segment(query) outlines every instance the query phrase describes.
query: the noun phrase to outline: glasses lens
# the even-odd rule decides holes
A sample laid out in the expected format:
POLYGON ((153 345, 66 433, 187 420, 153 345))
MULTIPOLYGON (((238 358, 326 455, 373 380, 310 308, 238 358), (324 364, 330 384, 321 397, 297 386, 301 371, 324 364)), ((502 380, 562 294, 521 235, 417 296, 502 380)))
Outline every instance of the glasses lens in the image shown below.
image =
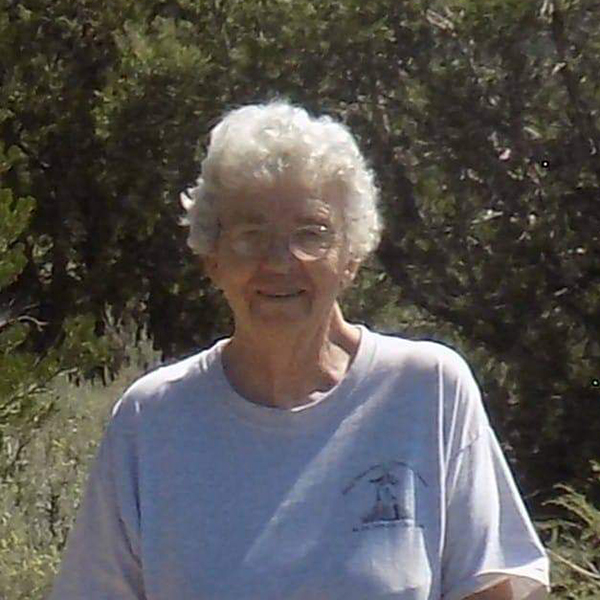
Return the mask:
MULTIPOLYGON (((308 225, 296 229, 289 238, 289 251, 297 258, 301 260, 315 260, 323 257, 333 245, 335 238, 334 232, 328 227, 324 225, 308 225)), ((267 228, 259 225, 241 225, 230 229, 227 233, 232 250, 242 257, 257 258, 265 256, 269 252, 272 236, 267 228)))
POLYGON ((298 258, 304 260, 313 260, 321 258, 325 255, 332 246, 334 239, 334 234, 326 225, 312 225, 299 228, 292 234, 290 241, 290 251, 298 258))
POLYGON ((233 229, 230 233, 230 243, 233 250, 238 254, 242 256, 253 257, 259 257, 265 253, 269 244, 269 236, 267 231, 263 227, 253 226, 241 226, 233 229))

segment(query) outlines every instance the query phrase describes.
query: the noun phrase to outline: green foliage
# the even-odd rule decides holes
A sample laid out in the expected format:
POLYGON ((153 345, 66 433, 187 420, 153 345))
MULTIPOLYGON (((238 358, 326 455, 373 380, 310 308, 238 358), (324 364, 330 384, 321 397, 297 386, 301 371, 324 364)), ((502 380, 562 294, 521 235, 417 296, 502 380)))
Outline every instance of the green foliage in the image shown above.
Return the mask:
MULTIPOLYGON (((88 384, 76 386, 65 376, 58 377, 40 397, 42 401, 51 401, 55 397, 61 397, 60 407, 35 430, 30 430, 27 436, 20 435, 10 436, 6 441, 6 450, 15 459, 14 468, 0 479, 0 597, 12 600, 42 600, 47 594, 60 562, 60 557, 75 516, 90 465, 95 453, 111 408, 125 386, 141 373, 134 359, 132 366, 125 369, 119 378, 108 387, 88 384)), ((152 353, 147 352, 145 358, 153 361, 152 353)))
POLYGON ((541 526, 541 531, 546 534, 548 547, 553 565, 552 576, 553 596, 562 600, 593 600, 600 595, 600 555, 598 551, 600 544, 600 511, 592 499, 600 494, 600 463, 592 462, 591 495, 587 496, 566 485, 556 486, 562 493, 547 503, 561 509, 562 516, 545 522, 541 526))
POLYGON ((563 480, 582 492, 590 484, 582 478, 590 459, 600 455, 600 426, 595 415, 600 391, 591 381, 600 378, 600 295, 599 126, 600 13, 592 0, 523 2, 496 0, 343 1, 179 0, 138 2, 78 0, 0 0, 0 403, 0 436, 40 426, 55 401, 41 393, 58 372, 86 378, 103 366, 114 375, 126 359, 114 350, 110 331, 133 322, 139 334, 147 329, 156 347, 168 358, 206 344, 231 326, 228 311, 186 249, 177 195, 195 179, 208 132, 224 109, 281 95, 312 109, 342 118, 357 135, 379 177, 387 229, 382 247, 344 300, 349 314, 391 332, 438 339, 457 346, 470 359, 484 389, 487 405, 524 489, 536 503, 553 495, 553 484, 563 480))
MULTIPOLYGON (((47 393, 50 382, 61 373, 75 374, 85 372, 99 363, 108 362, 107 344, 94 335, 94 320, 88 315, 71 315, 64 321, 60 339, 42 353, 36 352, 30 345, 32 336, 46 325, 28 313, 31 307, 16 304, 6 293, 11 291, 26 267, 27 259, 24 244, 19 241, 27 230, 35 209, 35 202, 29 197, 15 199, 11 190, 0 183, 0 297, 9 298, 4 305, 0 304, 0 402, 0 481, 5 482, 19 469, 21 453, 34 434, 53 411, 55 399, 47 393)), ((5 151, 0 143, 0 175, 9 174, 22 160, 22 153, 14 146, 5 151)), ((8 538, 1 543, 9 547, 13 542, 8 538)))
MULTIPOLYGON (((16 243, 18 239, 26 229, 35 206, 32 198, 22 198, 15 200, 11 189, 1 187, 2 178, 0 181, 0 255, 3 259, 0 263, 0 289, 7 287, 20 275, 24 268, 26 260, 23 250, 23 246, 16 243)), ((18 148, 11 146, 6 153, 0 139, 0 178, 18 163, 22 157, 18 148)))

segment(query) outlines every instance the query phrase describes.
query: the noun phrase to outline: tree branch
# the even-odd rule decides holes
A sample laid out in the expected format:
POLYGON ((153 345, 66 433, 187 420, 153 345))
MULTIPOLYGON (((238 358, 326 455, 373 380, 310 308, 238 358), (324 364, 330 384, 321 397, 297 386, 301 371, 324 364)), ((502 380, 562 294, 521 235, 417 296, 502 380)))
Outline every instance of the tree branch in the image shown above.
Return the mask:
POLYGON ((556 552, 550 549, 547 549, 550 555, 561 562, 565 564, 578 573, 594 580, 594 583, 600 587, 600 573, 596 572, 589 571, 581 567, 569 560, 565 558, 556 552))

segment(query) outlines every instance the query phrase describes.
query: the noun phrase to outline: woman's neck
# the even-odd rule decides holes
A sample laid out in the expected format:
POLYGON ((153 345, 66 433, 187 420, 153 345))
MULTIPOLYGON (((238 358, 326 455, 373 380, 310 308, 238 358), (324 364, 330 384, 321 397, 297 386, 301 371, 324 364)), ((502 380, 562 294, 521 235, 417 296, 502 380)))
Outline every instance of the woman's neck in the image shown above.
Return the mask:
POLYGON ((340 307, 336 304, 327 323, 315 330, 299 329, 294 332, 286 332, 285 337, 274 335, 244 336, 236 333, 224 350, 223 361, 226 375, 233 388, 242 396, 252 402, 280 408, 292 408, 306 403, 309 395, 316 392, 326 392, 337 384, 345 375, 357 351, 360 339, 360 331, 344 319, 340 307))

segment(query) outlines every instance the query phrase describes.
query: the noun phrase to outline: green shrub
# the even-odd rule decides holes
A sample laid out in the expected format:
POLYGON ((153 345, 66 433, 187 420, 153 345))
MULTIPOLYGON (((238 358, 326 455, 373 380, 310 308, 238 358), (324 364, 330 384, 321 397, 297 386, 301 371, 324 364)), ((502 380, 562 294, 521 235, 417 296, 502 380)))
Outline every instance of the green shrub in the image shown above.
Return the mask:
POLYGON ((126 386, 141 373, 139 367, 132 366, 123 371, 119 378, 107 387, 97 384, 73 385, 65 377, 55 381, 50 392, 58 397, 56 410, 42 425, 25 436, 21 430, 6 433, 4 440, 5 448, 15 459, 14 467, 0 481, 0 598, 8 600, 41 600, 47 593, 60 563, 60 557, 75 516, 90 465, 96 451, 112 406, 126 386))
POLYGON ((592 475, 589 491, 585 494, 565 485, 560 485, 556 488, 561 491, 560 495, 546 503, 558 509, 562 515, 540 524, 540 530, 546 538, 546 545, 550 554, 552 567, 551 572, 553 598, 564 600, 597 600, 600 596, 600 509, 594 504, 592 497, 597 496, 600 489, 600 463, 592 462, 592 475))

